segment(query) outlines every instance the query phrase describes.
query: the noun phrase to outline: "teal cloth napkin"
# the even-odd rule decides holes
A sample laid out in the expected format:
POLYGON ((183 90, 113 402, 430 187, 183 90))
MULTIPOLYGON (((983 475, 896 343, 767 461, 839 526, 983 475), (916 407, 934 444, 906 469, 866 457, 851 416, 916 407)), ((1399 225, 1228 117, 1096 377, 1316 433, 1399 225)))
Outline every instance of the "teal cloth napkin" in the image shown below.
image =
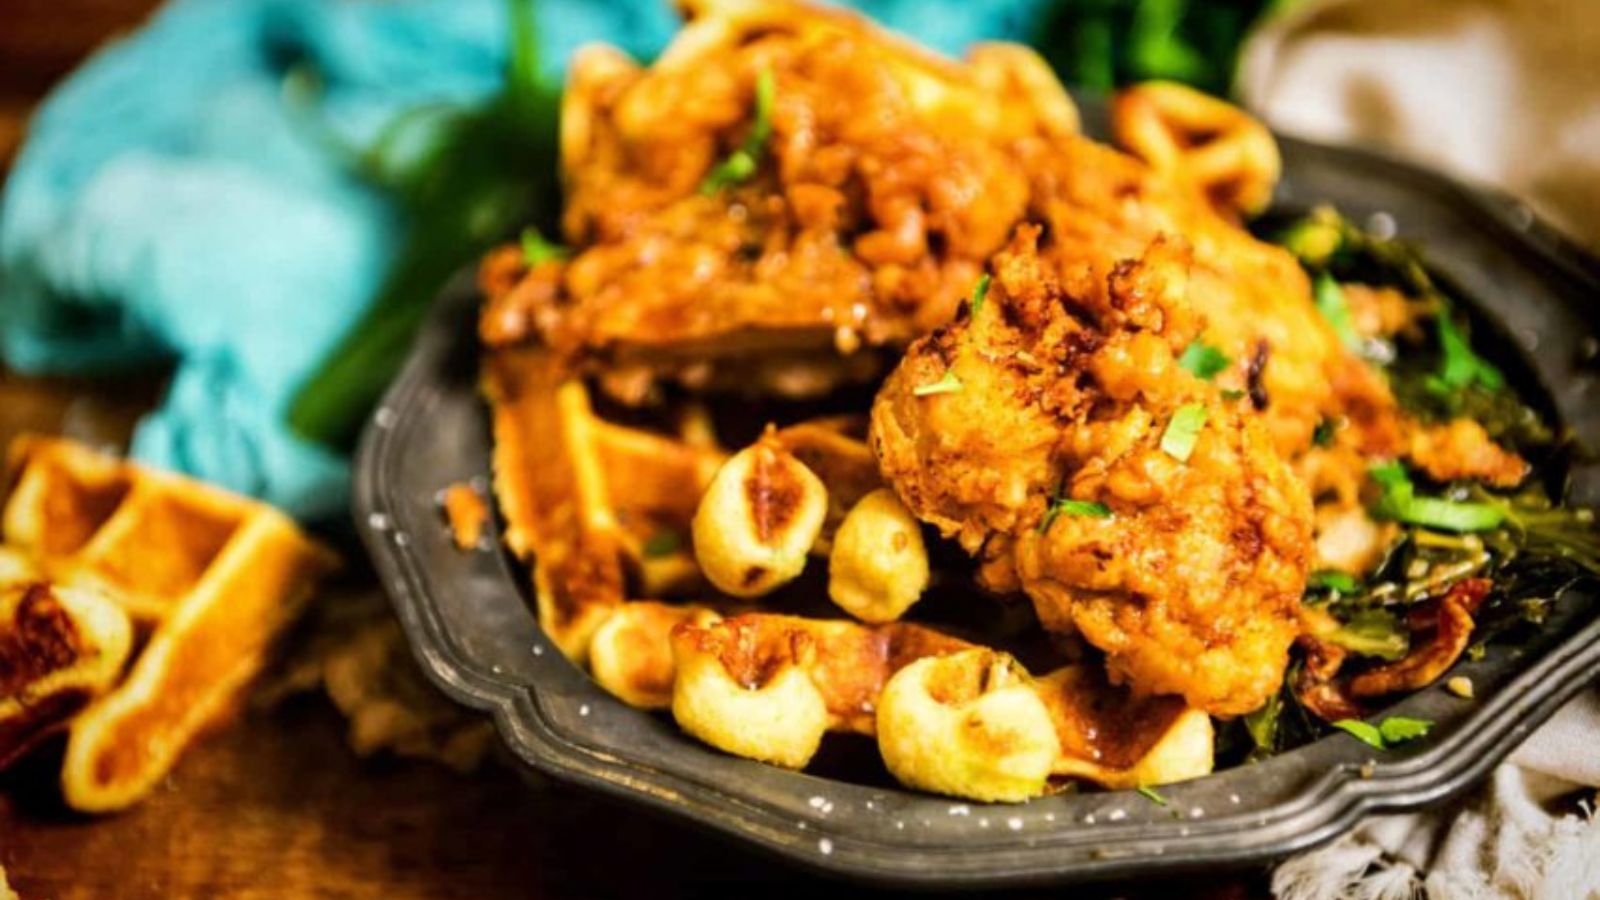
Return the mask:
MULTIPOLYGON (((0 358, 22 373, 110 372, 165 362, 177 366, 168 395, 135 431, 135 457, 265 499, 308 521, 342 514, 347 501, 348 460, 298 438, 283 424, 291 398, 372 298, 392 262, 403 221, 399 205, 353 172, 346 149, 368 147, 395 117, 428 104, 471 107, 500 91, 507 66, 509 8, 503 0, 174 0, 140 31, 100 52, 56 91, 38 113, 0 201, 0 358), (298 73, 316 72, 317 115, 294 101, 298 73)), ((668 41, 677 23, 667 4, 658 0, 547 0, 534 4, 543 64, 555 84, 573 47, 600 38, 647 59, 668 41)), ((975 38, 1024 38, 1045 0, 862 0, 857 7, 937 48, 955 53, 975 38)))

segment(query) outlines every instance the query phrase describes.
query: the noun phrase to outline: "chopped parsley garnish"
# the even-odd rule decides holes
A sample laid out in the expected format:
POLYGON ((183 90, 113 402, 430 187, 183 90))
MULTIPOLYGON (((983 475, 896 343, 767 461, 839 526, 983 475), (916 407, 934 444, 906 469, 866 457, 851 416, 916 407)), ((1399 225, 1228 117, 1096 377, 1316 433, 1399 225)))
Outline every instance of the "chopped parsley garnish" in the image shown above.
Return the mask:
POLYGON ((537 228, 529 227, 521 231, 520 242, 525 264, 531 268, 547 262, 563 260, 570 256, 570 250, 562 245, 547 240, 537 228))
POLYGON ((1359 591, 1360 587, 1355 577, 1348 573, 1336 570, 1322 570, 1311 573, 1307 582, 1311 587, 1329 589, 1345 594, 1353 594, 1359 591))
POLYGON ((1156 789, 1146 786, 1139 786, 1136 790, 1141 795, 1161 806, 1167 806, 1168 802, 1156 789))
POLYGON ((975 319, 984 305, 991 281, 991 276, 986 273, 981 276, 976 284, 969 306, 969 317, 975 319))
POLYGON ((1063 514, 1079 517, 1104 519, 1112 516, 1112 511, 1103 503, 1092 501, 1083 501, 1065 498, 1058 498, 1052 501, 1038 527, 1041 533, 1046 532, 1057 517, 1063 514))
POLYGON ((1344 345, 1351 350, 1360 350, 1361 340, 1355 329, 1352 315, 1342 289, 1332 276, 1325 272, 1316 277, 1313 288, 1313 295, 1316 308, 1329 323, 1344 345))
POLYGON ((683 544, 683 537, 678 531, 668 529, 656 532, 645 541, 642 547, 642 552, 645 558, 659 558, 673 554, 680 550, 683 544))
POLYGON ((1227 369, 1231 362, 1228 356, 1220 350, 1197 339, 1188 346, 1178 360, 1178 365, 1203 380, 1210 381, 1218 374, 1227 369))
POLYGON ((1219 392, 1223 400, 1234 402, 1246 397, 1246 392, 1242 390, 1230 389, 1224 389, 1219 392))
POLYGON ((1333 726, 1342 730, 1375 749, 1384 750, 1422 737, 1429 733, 1434 723, 1424 720, 1405 717, 1388 717, 1376 726, 1363 721, 1348 719, 1333 722, 1333 726))
POLYGON ((1424 737, 1429 733, 1434 723, 1430 721, 1405 717, 1390 717, 1383 720, 1379 726, 1380 734, 1387 745, 1391 746, 1424 737))
POLYGON ((912 392, 914 396, 923 397, 939 394, 946 394, 959 392, 963 387, 962 383, 952 370, 947 370, 939 380, 931 383, 915 387, 912 392))
POLYGON ((1452 532, 1473 532, 1492 530, 1505 522, 1506 514, 1502 507, 1486 503, 1416 496, 1414 486, 1402 463, 1391 461, 1369 468, 1369 475, 1382 489, 1382 494, 1373 511, 1379 517, 1452 532))
POLYGON ((1367 745, 1380 750, 1385 749, 1385 744, 1380 730, 1375 726, 1361 720, 1343 719, 1332 723, 1334 727, 1341 729, 1367 745))
POLYGON ((754 175, 772 132, 771 113, 775 91, 775 79, 770 69, 763 69, 757 76, 755 87, 755 109, 752 125, 741 146, 710 171, 699 188, 701 195, 711 195, 725 187, 746 181, 754 175))
POLYGON ((1170 419, 1160 442, 1160 449, 1179 461, 1187 461, 1192 453, 1200 432, 1208 417, 1208 413, 1204 406, 1198 403, 1188 403, 1179 407, 1170 419))

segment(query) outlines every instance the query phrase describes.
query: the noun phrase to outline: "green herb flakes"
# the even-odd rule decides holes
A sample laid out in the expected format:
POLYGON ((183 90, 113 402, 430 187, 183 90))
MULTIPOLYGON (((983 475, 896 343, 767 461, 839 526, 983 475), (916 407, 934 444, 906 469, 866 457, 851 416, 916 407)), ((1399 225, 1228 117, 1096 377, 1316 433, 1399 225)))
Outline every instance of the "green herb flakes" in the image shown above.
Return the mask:
POLYGON ((1336 570, 1322 570, 1311 573, 1308 579, 1308 587, 1327 589, 1344 594, 1354 594, 1360 590, 1360 586, 1356 578, 1348 573, 1336 570))
POLYGON ((1348 719, 1336 721, 1333 725, 1373 748, 1383 750, 1421 738, 1428 734, 1434 724, 1430 721, 1406 717, 1388 717, 1376 726, 1363 721, 1348 719))
POLYGON ((529 227, 521 231, 520 242, 525 264, 532 269, 547 262, 564 260, 570 256, 570 252, 565 246, 549 241, 537 228, 529 227))
POLYGON ((1038 530, 1042 533, 1048 530, 1058 516, 1063 514, 1079 517, 1102 519, 1112 517, 1112 511, 1104 503, 1063 498, 1057 498, 1050 505, 1040 523, 1038 530))
POLYGON ((1148 786, 1139 786, 1136 790, 1141 795, 1160 806, 1168 806, 1168 801, 1155 789, 1148 786))
POLYGON ((700 194, 709 196, 728 186, 745 182, 755 174, 772 132, 771 114, 775 92, 775 79, 770 69, 763 69, 757 76, 755 87, 755 110, 751 128, 741 146, 710 171, 700 186, 700 194))
POLYGON ((983 308, 991 282, 991 276, 986 273, 981 276, 976 284, 969 306, 969 315, 971 319, 975 319, 983 308))
POLYGON ((947 370, 939 380, 931 383, 915 387, 912 392, 914 396, 923 397, 939 394, 947 394, 959 392, 963 387, 962 383, 952 370, 947 370))
POLYGON ((1160 442, 1160 449, 1179 461, 1187 461, 1192 453, 1202 428, 1207 421, 1208 413, 1205 407, 1198 403, 1188 403, 1179 407, 1170 419, 1160 442))
POLYGON ((1383 740, 1387 746, 1393 746, 1421 738, 1428 734, 1434 723, 1430 721, 1406 717, 1388 717, 1381 722, 1378 729, 1383 740))
POLYGON ((1228 356, 1215 347, 1196 340, 1189 345, 1178 359, 1178 365, 1202 380, 1211 381, 1218 374, 1226 370, 1231 362, 1228 356))
POLYGON ((1385 749, 1385 744, 1381 731, 1376 727, 1360 720, 1344 719, 1332 723, 1335 728, 1341 729, 1367 745, 1380 750, 1385 749))

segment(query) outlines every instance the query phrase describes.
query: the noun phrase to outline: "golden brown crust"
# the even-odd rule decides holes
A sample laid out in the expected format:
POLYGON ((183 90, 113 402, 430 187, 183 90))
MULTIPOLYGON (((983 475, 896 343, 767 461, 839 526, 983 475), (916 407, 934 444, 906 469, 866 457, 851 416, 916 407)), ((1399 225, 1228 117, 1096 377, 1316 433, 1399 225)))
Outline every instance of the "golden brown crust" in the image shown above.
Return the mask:
MULTIPOLYGON (((501 345, 537 336, 564 356, 595 356, 692 380, 702 377, 707 361, 801 353, 817 360, 865 346, 900 344, 947 320, 980 272, 982 259, 1001 245, 1028 203, 1027 179, 1013 164, 1007 145, 1018 137, 1063 135, 1077 126, 1074 108, 1040 59, 1022 47, 981 45, 970 63, 949 62, 899 44, 862 20, 785 2, 708 8, 649 71, 621 63, 613 50, 579 55, 564 117, 563 162, 569 193, 562 230, 578 251, 570 263, 541 265, 516 277, 513 249, 488 257, 480 278, 490 299, 481 324, 486 342, 501 345), (709 170, 748 137, 760 73, 775 82, 771 134, 753 178, 715 191, 701 190, 709 170)), ((806 383, 762 368, 769 389, 813 394, 853 374, 847 368, 825 375, 806 383)))
POLYGON ((886 478, 914 513, 959 539, 972 552, 996 534, 1014 542, 1015 570, 1047 629, 1077 632, 1107 652, 1111 672, 1143 693, 1176 693, 1213 714, 1232 715, 1255 709, 1277 688, 1297 626, 1295 613, 1310 560, 1310 501, 1242 401, 1230 401, 1177 366, 1176 359, 1200 327, 1186 300, 1187 253, 1182 246, 1157 241, 1139 258, 1057 275, 1034 249, 1038 230, 1026 227, 994 262, 995 278, 985 309, 914 344, 873 407, 873 442, 886 478), (1204 409, 1205 421, 1189 459, 1178 459, 1161 447, 1164 431, 1180 408, 1204 409), (1075 501, 1106 504, 1110 517, 1044 515, 1056 492, 1075 501), (921 396, 916 389, 950 373, 962 384, 954 393, 921 396))

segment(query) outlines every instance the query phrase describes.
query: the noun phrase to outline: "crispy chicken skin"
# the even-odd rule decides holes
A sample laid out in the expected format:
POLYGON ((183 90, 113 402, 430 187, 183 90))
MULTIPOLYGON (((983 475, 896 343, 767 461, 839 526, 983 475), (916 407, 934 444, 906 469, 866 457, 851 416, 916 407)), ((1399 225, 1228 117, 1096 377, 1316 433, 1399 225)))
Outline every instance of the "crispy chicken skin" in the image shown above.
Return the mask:
POLYGON ((1039 228, 1025 225, 993 262, 994 280, 984 307, 914 343, 876 399, 870 435, 886 479, 914 513, 991 561, 1008 561, 1047 629, 1076 632, 1106 652, 1111 675, 1143 693, 1176 694, 1213 715, 1237 715, 1257 708, 1278 688, 1297 627, 1297 610, 1312 552, 1310 500, 1246 398, 1231 399, 1178 366, 1177 358, 1205 325, 1192 304, 1191 251, 1175 239, 1156 240, 1136 256, 1057 269, 1037 248, 1039 228), (1208 416, 1187 461, 1161 449, 1162 436, 1177 409, 1199 403, 1208 416), (1106 505, 1110 517, 1046 513, 1057 496, 1106 505), (960 381, 959 391, 931 394, 916 390, 948 375, 960 381))

